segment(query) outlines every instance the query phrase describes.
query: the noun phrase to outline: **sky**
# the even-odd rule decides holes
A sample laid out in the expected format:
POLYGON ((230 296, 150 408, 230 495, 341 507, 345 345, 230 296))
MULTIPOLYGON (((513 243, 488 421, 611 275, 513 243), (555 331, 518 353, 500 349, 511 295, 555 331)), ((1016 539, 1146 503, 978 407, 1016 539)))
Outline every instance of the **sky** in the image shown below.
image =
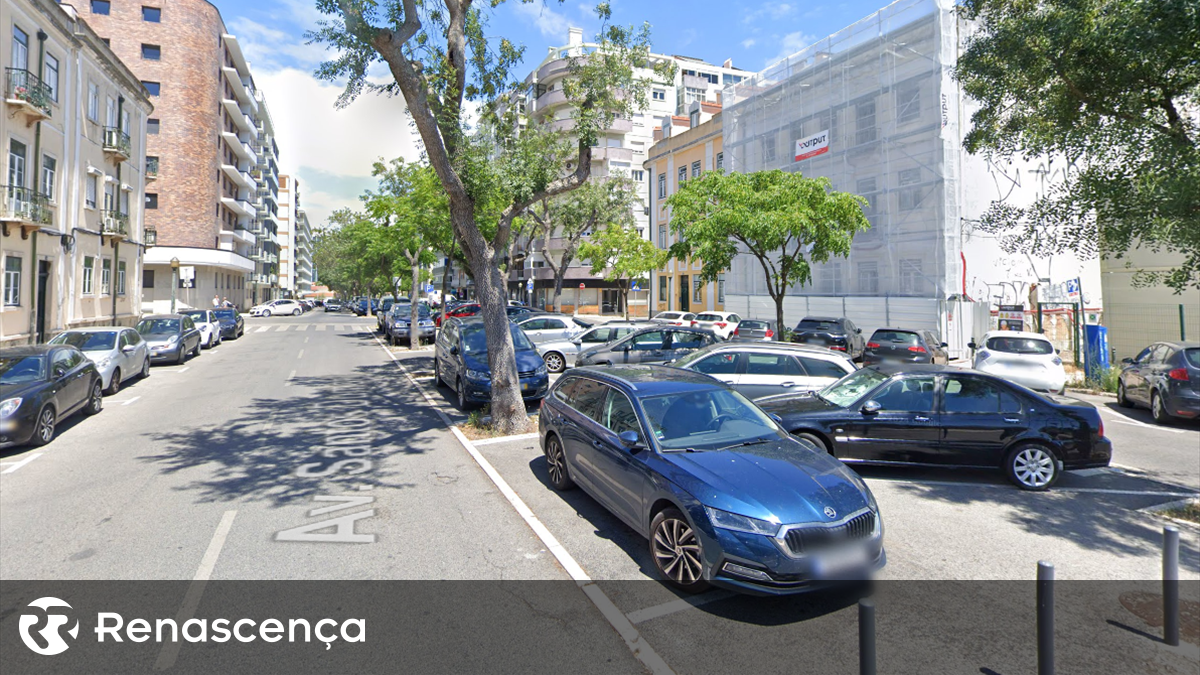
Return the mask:
MULTIPOLYGON (((336 109, 334 103, 342 89, 339 84, 318 80, 312 71, 331 55, 321 45, 308 45, 303 35, 323 18, 312 0, 211 0, 220 10, 228 31, 237 37, 251 66, 257 87, 265 93, 280 150, 281 171, 300 180, 300 199, 314 227, 324 226, 332 210, 345 207, 358 208, 362 192, 377 185, 371 175, 372 163, 401 156, 412 161, 420 158, 420 140, 407 117, 402 99, 365 94, 345 109, 336 109)), ((755 72, 865 17, 887 4, 884 0, 849 0, 845 2, 745 2, 741 0, 610 0, 615 24, 650 24, 654 52, 692 56, 718 65, 731 58, 734 66, 755 72)), ((599 29, 592 2, 545 0, 510 0, 489 12, 488 36, 505 37, 526 48, 524 63, 515 73, 522 78, 543 59, 549 47, 565 45, 569 26, 584 28, 585 39, 591 39, 599 29)))

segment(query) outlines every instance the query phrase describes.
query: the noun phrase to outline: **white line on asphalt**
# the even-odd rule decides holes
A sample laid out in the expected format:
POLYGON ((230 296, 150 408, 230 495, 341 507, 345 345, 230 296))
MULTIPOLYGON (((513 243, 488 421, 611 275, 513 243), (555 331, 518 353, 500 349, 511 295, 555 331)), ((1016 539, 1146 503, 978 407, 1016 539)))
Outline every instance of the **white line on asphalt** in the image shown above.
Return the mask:
POLYGON ((1124 416, 1117 413, 1108 413, 1109 420, 1115 423, 1149 429, 1153 429, 1173 433, 1185 433, 1185 430, 1168 428, 1156 425, 1147 424, 1124 416))
MULTIPOLYGON (((176 618, 176 623, 180 625, 193 618, 206 585, 211 575, 230 530, 237 511, 231 510, 224 513, 188 589, 176 618)), ((163 646, 155 662, 155 669, 161 671, 171 668, 177 659, 181 643, 177 641, 170 641, 163 646)))
MULTIPOLYGON (((1179 492, 1148 490, 1127 490, 1100 488, 1062 487, 1054 487, 1048 494, 1067 492, 1085 494, 1107 494, 1118 495, 1153 496, 1198 497, 1200 493, 1192 492, 1179 492)), ((923 486, 967 487, 972 489, 987 488, 1014 490, 1011 486, 999 484, 979 483, 952 481, 912 480, 914 481, 868 478, 868 482, 877 481, 889 483, 923 486)))
POLYGON ((135 396, 121 403, 122 406, 127 406, 135 402, 141 398, 140 396, 135 396))
POLYGON ((285 381, 285 386, 291 386, 294 378, 296 374, 296 370, 291 370, 285 381))
POLYGON ((632 624, 637 624, 717 601, 723 600, 734 596, 733 592, 721 591, 714 591, 704 595, 678 599, 665 603, 629 613, 627 617, 632 624))
POLYGON ((269 330, 271 326, 259 326, 255 332, 265 332, 269 330))
POLYGON ((301 349, 298 354, 297 357, 299 359, 303 357, 304 351, 305 350, 301 349))
POLYGON ((14 463, 8 468, 1 472, 0 475, 13 473, 27 464, 40 457, 44 453, 33 453, 28 457, 20 461, 14 463))
POLYGON ((310 336, 306 336, 304 340, 304 344, 306 344, 309 342, 310 338, 310 336))
POLYGON ((599 586, 594 583, 578 563, 489 462, 448 418, 440 411, 428 393, 413 380, 404 366, 377 336, 373 336, 382 349, 434 409, 474 460, 571 577, 578 585, 624 641, 631 652, 651 673, 666 675, 675 673, 643 638, 630 621, 612 602, 599 586))
POLYGON ((514 441, 529 440, 539 438, 539 432, 528 433, 483 439, 472 441, 475 446, 486 445, 514 441))

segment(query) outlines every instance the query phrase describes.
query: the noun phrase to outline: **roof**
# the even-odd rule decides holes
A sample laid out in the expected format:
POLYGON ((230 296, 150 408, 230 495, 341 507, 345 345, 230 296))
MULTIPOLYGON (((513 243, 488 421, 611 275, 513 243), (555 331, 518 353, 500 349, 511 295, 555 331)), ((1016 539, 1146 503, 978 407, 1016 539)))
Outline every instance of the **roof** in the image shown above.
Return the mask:
POLYGON ((128 327, 118 326, 96 326, 94 327, 84 327, 67 329, 61 332, 64 333, 85 333, 117 332, 124 330, 132 330, 128 327))
POLYGON ((40 355, 44 355, 55 349, 62 348, 70 348, 65 345, 57 345, 39 344, 14 347, 7 347, 0 351, 0 355, 7 357, 20 357, 40 355))
POLYGON ((1018 331, 992 330, 985 333, 984 338, 986 340, 992 337, 1008 337, 1036 339, 1050 341, 1046 335, 1036 332, 1018 331))
POLYGON ((915 333, 923 330, 927 330, 929 329, 913 328, 891 327, 882 327, 875 329, 875 332, 884 331, 889 331, 906 332, 915 333))
POLYGON ((142 320, 159 319, 179 319, 184 317, 180 314, 153 314, 141 317, 142 320))
POLYGON ((779 342, 720 342, 705 347, 698 351, 711 352, 732 350, 737 351, 746 351, 750 350, 761 351, 780 351, 806 353, 821 356, 830 356, 843 359, 849 359, 845 355, 825 347, 795 343, 779 342))
POLYGON ((684 391, 723 388, 724 384, 712 377, 699 373, 663 365, 620 365, 618 366, 585 366, 573 369, 568 372, 588 375, 617 384, 624 384, 640 395, 650 396, 684 391))
POLYGON ((980 374, 967 369, 938 364, 885 363, 868 366, 868 369, 874 369, 886 375, 907 374, 911 373, 922 374, 937 374, 950 372, 958 374, 971 373, 980 374))
POLYGON ((839 322, 844 320, 844 317, 835 317, 813 316, 806 316, 801 319, 801 321, 818 321, 839 322))

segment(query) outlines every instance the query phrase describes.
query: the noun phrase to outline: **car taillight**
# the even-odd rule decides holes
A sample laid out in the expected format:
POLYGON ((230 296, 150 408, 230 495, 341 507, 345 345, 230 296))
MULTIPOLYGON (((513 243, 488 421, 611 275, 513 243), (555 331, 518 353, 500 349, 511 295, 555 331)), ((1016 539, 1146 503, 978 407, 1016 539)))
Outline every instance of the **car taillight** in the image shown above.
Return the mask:
POLYGON ((739 336, 739 329, 737 328, 736 327, 732 334, 735 336, 739 336))
POLYGON ((690 322, 690 326, 692 327, 696 327, 698 323, 697 321, 693 320, 690 322))
POLYGON ((1102 417, 1099 421, 1098 430, 1098 438, 1104 438, 1104 433, 1105 433, 1103 420, 1102 417))
POLYGON ((774 331, 769 329, 767 329, 765 333, 765 338, 770 338, 774 337, 774 331))
POLYGON ((866 345, 867 348, 872 348, 870 349, 879 348, 880 344, 876 342, 868 342, 866 345))
POLYGON ((1189 375, 1186 368, 1176 368, 1168 372, 1168 377, 1171 379, 1181 381, 1189 381, 1189 375))
POLYGON ((927 351, 924 347, 918 345, 914 346, 907 347, 910 352, 921 353, 927 353, 927 351))
POLYGON ((724 322, 716 322, 714 325, 720 328, 725 328, 728 324, 724 322))
POLYGON ((831 350, 842 351, 847 351, 847 348, 844 346, 839 346, 835 345, 830 347, 831 350))

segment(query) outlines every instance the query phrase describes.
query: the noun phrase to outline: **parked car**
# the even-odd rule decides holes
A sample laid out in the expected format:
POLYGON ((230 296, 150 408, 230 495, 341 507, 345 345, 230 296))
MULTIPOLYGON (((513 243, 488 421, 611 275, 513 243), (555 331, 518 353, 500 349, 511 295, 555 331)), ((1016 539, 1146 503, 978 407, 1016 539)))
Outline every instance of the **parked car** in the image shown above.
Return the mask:
POLYGON ((695 314, 688 312, 667 311, 656 314, 650 321, 675 326, 690 326, 692 321, 695 317, 695 314))
POLYGON ((777 394, 819 390, 855 371, 855 366, 847 357, 823 348, 779 343, 773 344, 719 343, 691 353, 673 364, 680 368, 706 374, 724 382, 746 397, 754 399, 777 394))
POLYGON ((102 410, 102 378, 94 363, 75 347, 63 344, 25 346, 0 349, 0 449, 28 443, 39 446, 53 441, 58 423, 79 411, 92 416, 102 410))
POLYGON ((517 322, 523 321, 534 316, 539 316, 549 314, 542 310, 519 305, 506 307, 506 312, 510 321, 517 322))
POLYGON ((515 321, 535 344, 551 341, 569 339, 582 333, 584 329, 576 323, 571 316, 558 314, 544 314, 530 315, 515 321))
POLYGON ((1169 422, 1174 418, 1196 419, 1200 414, 1200 342, 1161 342, 1150 345, 1135 357, 1123 359, 1118 382, 1118 403, 1126 408, 1141 405, 1149 407, 1155 421, 1161 424, 1169 422))
POLYGON ((239 312, 235 309, 217 309, 212 311, 215 314, 220 325, 222 339, 233 339, 240 338, 244 333, 244 320, 239 312))
POLYGON ((1065 393, 1066 376, 1062 361, 1052 343, 1043 334, 1017 331, 992 331, 985 334, 983 346, 979 347, 973 341, 967 346, 976 350, 973 361, 973 368, 1017 383, 1035 390, 1065 393))
POLYGON ((873 332, 866 344, 862 359, 863 366, 885 362, 922 363, 949 364, 949 356, 946 350, 948 345, 936 337, 931 331, 922 329, 880 328, 873 332))
POLYGON ((94 363, 101 376, 105 394, 117 394, 125 380, 148 377, 150 373, 150 356, 147 344, 135 329, 124 327, 104 327, 68 330, 51 339, 48 344, 62 344, 77 348, 94 363))
MULTIPOLYGON (((457 393, 459 408, 465 410, 476 404, 490 401, 491 378, 483 320, 479 318, 452 318, 445 322, 435 341, 435 382, 439 385, 446 383, 457 393)), ((541 400, 548 392, 549 378, 545 364, 533 344, 519 327, 510 322, 510 326, 522 396, 527 402, 541 400)))
POLYGON ((300 304, 293 300, 285 299, 279 299, 270 302, 257 305, 251 308, 250 312, 251 316, 269 317, 273 315, 290 315, 299 316, 305 311, 300 304))
POLYGON ((210 348, 220 344, 222 336, 220 321, 216 316, 214 310, 202 309, 180 310, 179 314, 191 317, 194 323, 201 334, 202 348, 210 348))
POLYGON ((343 306, 341 302, 336 300, 328 300, 324 302, 324 310, 326 313, 331 312, 340 312, 343 310, 343 306))
POLYGON ((731 337, 741 321, 741 317, 737 314, 732 312, 705 312, 697 314, 691 322, 691 327, 710 330, 721 339, 727 340, 731 337))
POLYGON ((662 326, 642 329, 614 342, 589 348, 582 351, 576 357, 576 365, 611 365, 645 363, 667 363, 682 358, 691 352, 717 342, 716 336, 710 331, 690 328, 662 326))
MULTIPOLYGON (((393 305, 390 312, 387 316, 386 331, 390 344, 395 345, 409 341, 410 336, 411 316, 412 304, 398 303, 393 305)), ((434 340, 436 333, 436 329, 427 304, 418 303, 418 340, 434 340)))
POLYGON ((591 328, 569 339, 562 339, 544 342, 537 345, 550 373, 562 372, 567 368, 575 366, 576 356, 583 349, 608 343, 625 336, 642 328, 653 327, 654 324, 646 322, 634 322, 614 321, 591 328))
POLYGON ((450 308, 443 312, 440 320, 434 322, 441 327, 441 322, 448 318, 464 318, 477 315, 482 309, 480 305, 476 303, 463 303, 450 308))
POLYGON ((385 298, 381 300, 375 313, 377 320, 377 332, 387 334, 387 322, 389 313, 396 302, 393 298, 385 298))
POLYGON ((658 365, 578 369, 559 379, 539 414, 539 434, 551 484, 557 491, 578 487, 648 541, 652 562, 666 583, 686 592, 699 592, 711 585, 757 594, 799 593, 848 579, 863 578, 885 564, 882 521, 877 503, 864 482, 843 465, 808 442, 790 437, 776 422, 743 397, 707 376, 658 365))
POLYGON ((851 320, 845 318, 805 317, 800 322, 792 334, 790 342, 820 346, 847 354, 853 361, 862 358, 865 347, 865 341, 861 334, 861 329, 857 328, 851 320))
POLYGON ((163 314, 144 317, 137 325, 136 330, 147 343, 152 362, 169 361, 180 364, 184 363, 188 355, 197 356, 201 355, 201 335, 191 317, 178 314, 163 314))
POLYGON ((731 339, 737 341, 780 341, 782 336, 776 320, 759 320, 743 319, 735 329, 731 339))
POLYGON ((1059 396, 1046 396, 988 374, 939 365, 880 364, 861 369, 818 392, 797 395, 787 394, 755 401, 766 412, 780 416, 787 431, 813 443, 846 462, 1002 469, 1019 488, 1044 491, 1054 485, 1063 470, 1108 466, 1113 448, 1104 431, 1099 411, 1090 403, 1059 396))
POLYGON ((359 316, 365 316, 369 313, 373 314, 377 312, 380 306, 380 301, 375 298, 361 298, 352 304, 351 308, 354 313, 359 316))

